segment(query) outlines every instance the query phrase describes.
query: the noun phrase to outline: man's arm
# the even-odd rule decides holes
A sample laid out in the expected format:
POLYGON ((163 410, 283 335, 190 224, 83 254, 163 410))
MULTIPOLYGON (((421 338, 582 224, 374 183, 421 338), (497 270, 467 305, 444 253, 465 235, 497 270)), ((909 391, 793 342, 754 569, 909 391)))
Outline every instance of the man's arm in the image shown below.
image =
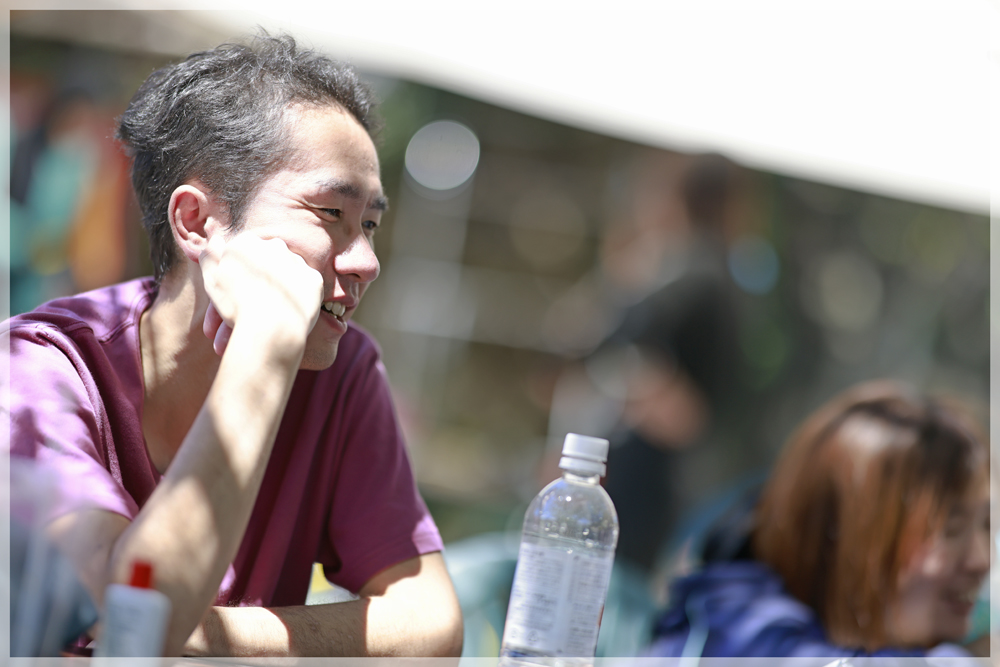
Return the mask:
POLYGON ((213 607, 188 641, 184 652, 190 655, 239 657, 260 656, 460 656, 463 632, 461 611, 441 553, 431 553, 396 564, 375 575, 362 589, 358 600, 326 605, 269 608, 241 607, 213 607))
POLYGON ((302 356, 306 337, 318 313, 323 279, 279 242, 249 238, 230 243, 231 252, 203 257, 203 263, 226 264, 213 272, 216 284, 207 286, 215 304, 234 327, 207 398, 160 483, 132 522, 109 511, 91 510, 65 515, 50 524, 49 533, 77 566, 81 579, 100 607, 107 584, 128 581, 132 563, 139 559, 153 563, 156 588, 170 597, 172 608, 165 646, 165 655, 177 655, 215 598, 226 569, 235 556, 251 514, 283 412, 302 356))

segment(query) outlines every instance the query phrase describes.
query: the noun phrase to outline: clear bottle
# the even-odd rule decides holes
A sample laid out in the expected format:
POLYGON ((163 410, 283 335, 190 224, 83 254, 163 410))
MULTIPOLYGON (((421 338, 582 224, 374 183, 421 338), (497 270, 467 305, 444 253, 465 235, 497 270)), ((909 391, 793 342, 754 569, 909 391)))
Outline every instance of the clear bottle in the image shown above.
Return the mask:
POLYGON ((549 665, 590 663, 595 655, 599 627, 610 579, 619 530, 617 514, 609 496, 599 483, 606 470, 608 440, 567 433, 559 466, 564 472, 563 476, 545 487, 531 503, 526 512, 520 548, 501 646, 501 664, 529 663, 549 665))

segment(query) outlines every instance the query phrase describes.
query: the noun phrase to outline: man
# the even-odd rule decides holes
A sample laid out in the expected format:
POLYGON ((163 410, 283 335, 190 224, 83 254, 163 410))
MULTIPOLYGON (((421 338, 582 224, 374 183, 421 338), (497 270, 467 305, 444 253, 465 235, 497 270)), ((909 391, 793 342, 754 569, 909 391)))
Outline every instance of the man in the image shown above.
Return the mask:
POLYGON ((55 472, 65 492, 52 513, 49 534, 70 555, 99 606, 108 583, 127 581, 136 560, 152 563, 156 587, 172 600, 166 648, 167 655, 453 655, 461 652, 461 614, 440 553, 441 539, 415 488, 375 343, 348 321, 379 269, 372 240, 385 207, 374 144, 371 94, 348 68, 296 47, 292 38, 257 37, 249 46, 225 45, 156 72, 142 85, 121 120, 118 135, 133 158, 133 182, 150 238, 156 277, 55 301, 10 321, 12 454, 33 459, 55 472), (322 563, 329 578, 360 595, 356 601, 303 607, 313 561, 322 563))

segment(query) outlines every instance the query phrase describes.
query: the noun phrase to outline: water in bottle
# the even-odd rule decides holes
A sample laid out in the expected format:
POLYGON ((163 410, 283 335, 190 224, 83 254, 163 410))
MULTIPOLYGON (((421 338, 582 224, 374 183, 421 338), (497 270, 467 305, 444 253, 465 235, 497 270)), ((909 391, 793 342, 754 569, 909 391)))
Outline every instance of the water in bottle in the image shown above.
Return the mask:
POLYGON ((571 665, 592 662, 596 649, 600 621, 609 584, 619 529, 617 516, 611 500, 598 481, 605 474, 608 440, 568 433, 565 440, 560 465, 564 476, 545 487, 528 506, 502 641, 501 664, 530 663, 548 665, 571 665))

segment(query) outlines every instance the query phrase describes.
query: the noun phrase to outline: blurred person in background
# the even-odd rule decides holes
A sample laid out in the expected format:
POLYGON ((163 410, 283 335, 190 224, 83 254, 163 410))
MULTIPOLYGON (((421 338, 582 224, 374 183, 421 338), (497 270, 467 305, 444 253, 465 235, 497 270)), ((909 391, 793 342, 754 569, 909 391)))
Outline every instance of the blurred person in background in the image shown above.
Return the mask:
POLYGON ((661 196, 654 183, 640 183, 635 201, 637 217, 663 216, 662 225, 674 218, 676 227, 669 236, 655 288, 624 311, 620 324, 595 353, 595 357, 629 349, 634 359, 628 375, 622 419, 612 439, 605 486, 618 510, 621 528, 618 555, 650 572, 656 565, 683 509, 694 504, 685 487, 684 476, 690 473, 686 449, 703 440, 715 421, 719 420, 740 381, 736 312, 731 281, 726 266, 726 224, 738 177, 737 167, 720 155, 695 156, 680 178, 680 215, 665 216, 665 207, 653 203, 661 196))
POLYGON ((368 285, 379 273, 373 238, 386 205, 372 135, 376 127, 373 95, 350 68, 297 46, 292 38, 259 36, 247 45, 226 44, 156 71, 143 83, 120 120, 118 135, 132 159, 132 179, 150 241, 155 275, 44 304, 4 325, 9 340, 11 452, 55 473, 64 493, 51 510, 49 534, 77 566, 81 580, 100 607, 107 584, 127 582, 135 561, 152 563, 155 586, 172 600, 165 652, 169 655, 458 655, 463 622, 441 554, 441 537, 415 486, 378 349, 371 337, 349 321, 368 285), (304 606, 314 562, 321 563, 329 579, 360 597, 340 604, 304 606))
POLYGON ((121 279, 125 268, 124 204, 129 190, 126 158, 105 137, 113 133, 108 110, 98 106, 88 92, 81 88, 69 87, 59 93, 33 117, 29 114, 12 114, 14 133, 10 186, 10 283, 11 313, 20 313, 56 296, 111 283, 121 279))
MULTIPOLYGON (((722 480, 703 480, 690 485, 693 446, 706 441, 713 425, 719 423, 742 379, 737 334, 738 318, 725 258, 739 169, 720 155, 700 155, 685 161, 660 152, 641 156, 630 184, 629 215, 611 225, 602 243, 602 268, 609 301, 617 303, 620 310, 609 318, 618 322, 581 367, 571 365, 561 379, 553 402, 552 433, 586 429, 594 414, 614 414, 612 423, 589 426, 590 430, 611 428, 608 474, 604 482, 618 513, 621 529, 616 558, 649 575, 656 569, 684 508, 697 504, 697 494, 722 480), (618 404, 614 406, 608 396, 617 394, 618 404)), ((553 476, 555 457, 543 474, 553 476)))
POLYGON ((791 437, 758 498, 721 520, 705 543, 703 569, 671 584, 669 607, 659 622, 650 655, 753 656, 966 656, 967 652, 956 644, 970 633, 970 617, 991 563, 990 470, 987 443, 978 423, 960 404, 919 396, 905 386, 887 381, 872 381, 845 391, 809 417, 791 437))

